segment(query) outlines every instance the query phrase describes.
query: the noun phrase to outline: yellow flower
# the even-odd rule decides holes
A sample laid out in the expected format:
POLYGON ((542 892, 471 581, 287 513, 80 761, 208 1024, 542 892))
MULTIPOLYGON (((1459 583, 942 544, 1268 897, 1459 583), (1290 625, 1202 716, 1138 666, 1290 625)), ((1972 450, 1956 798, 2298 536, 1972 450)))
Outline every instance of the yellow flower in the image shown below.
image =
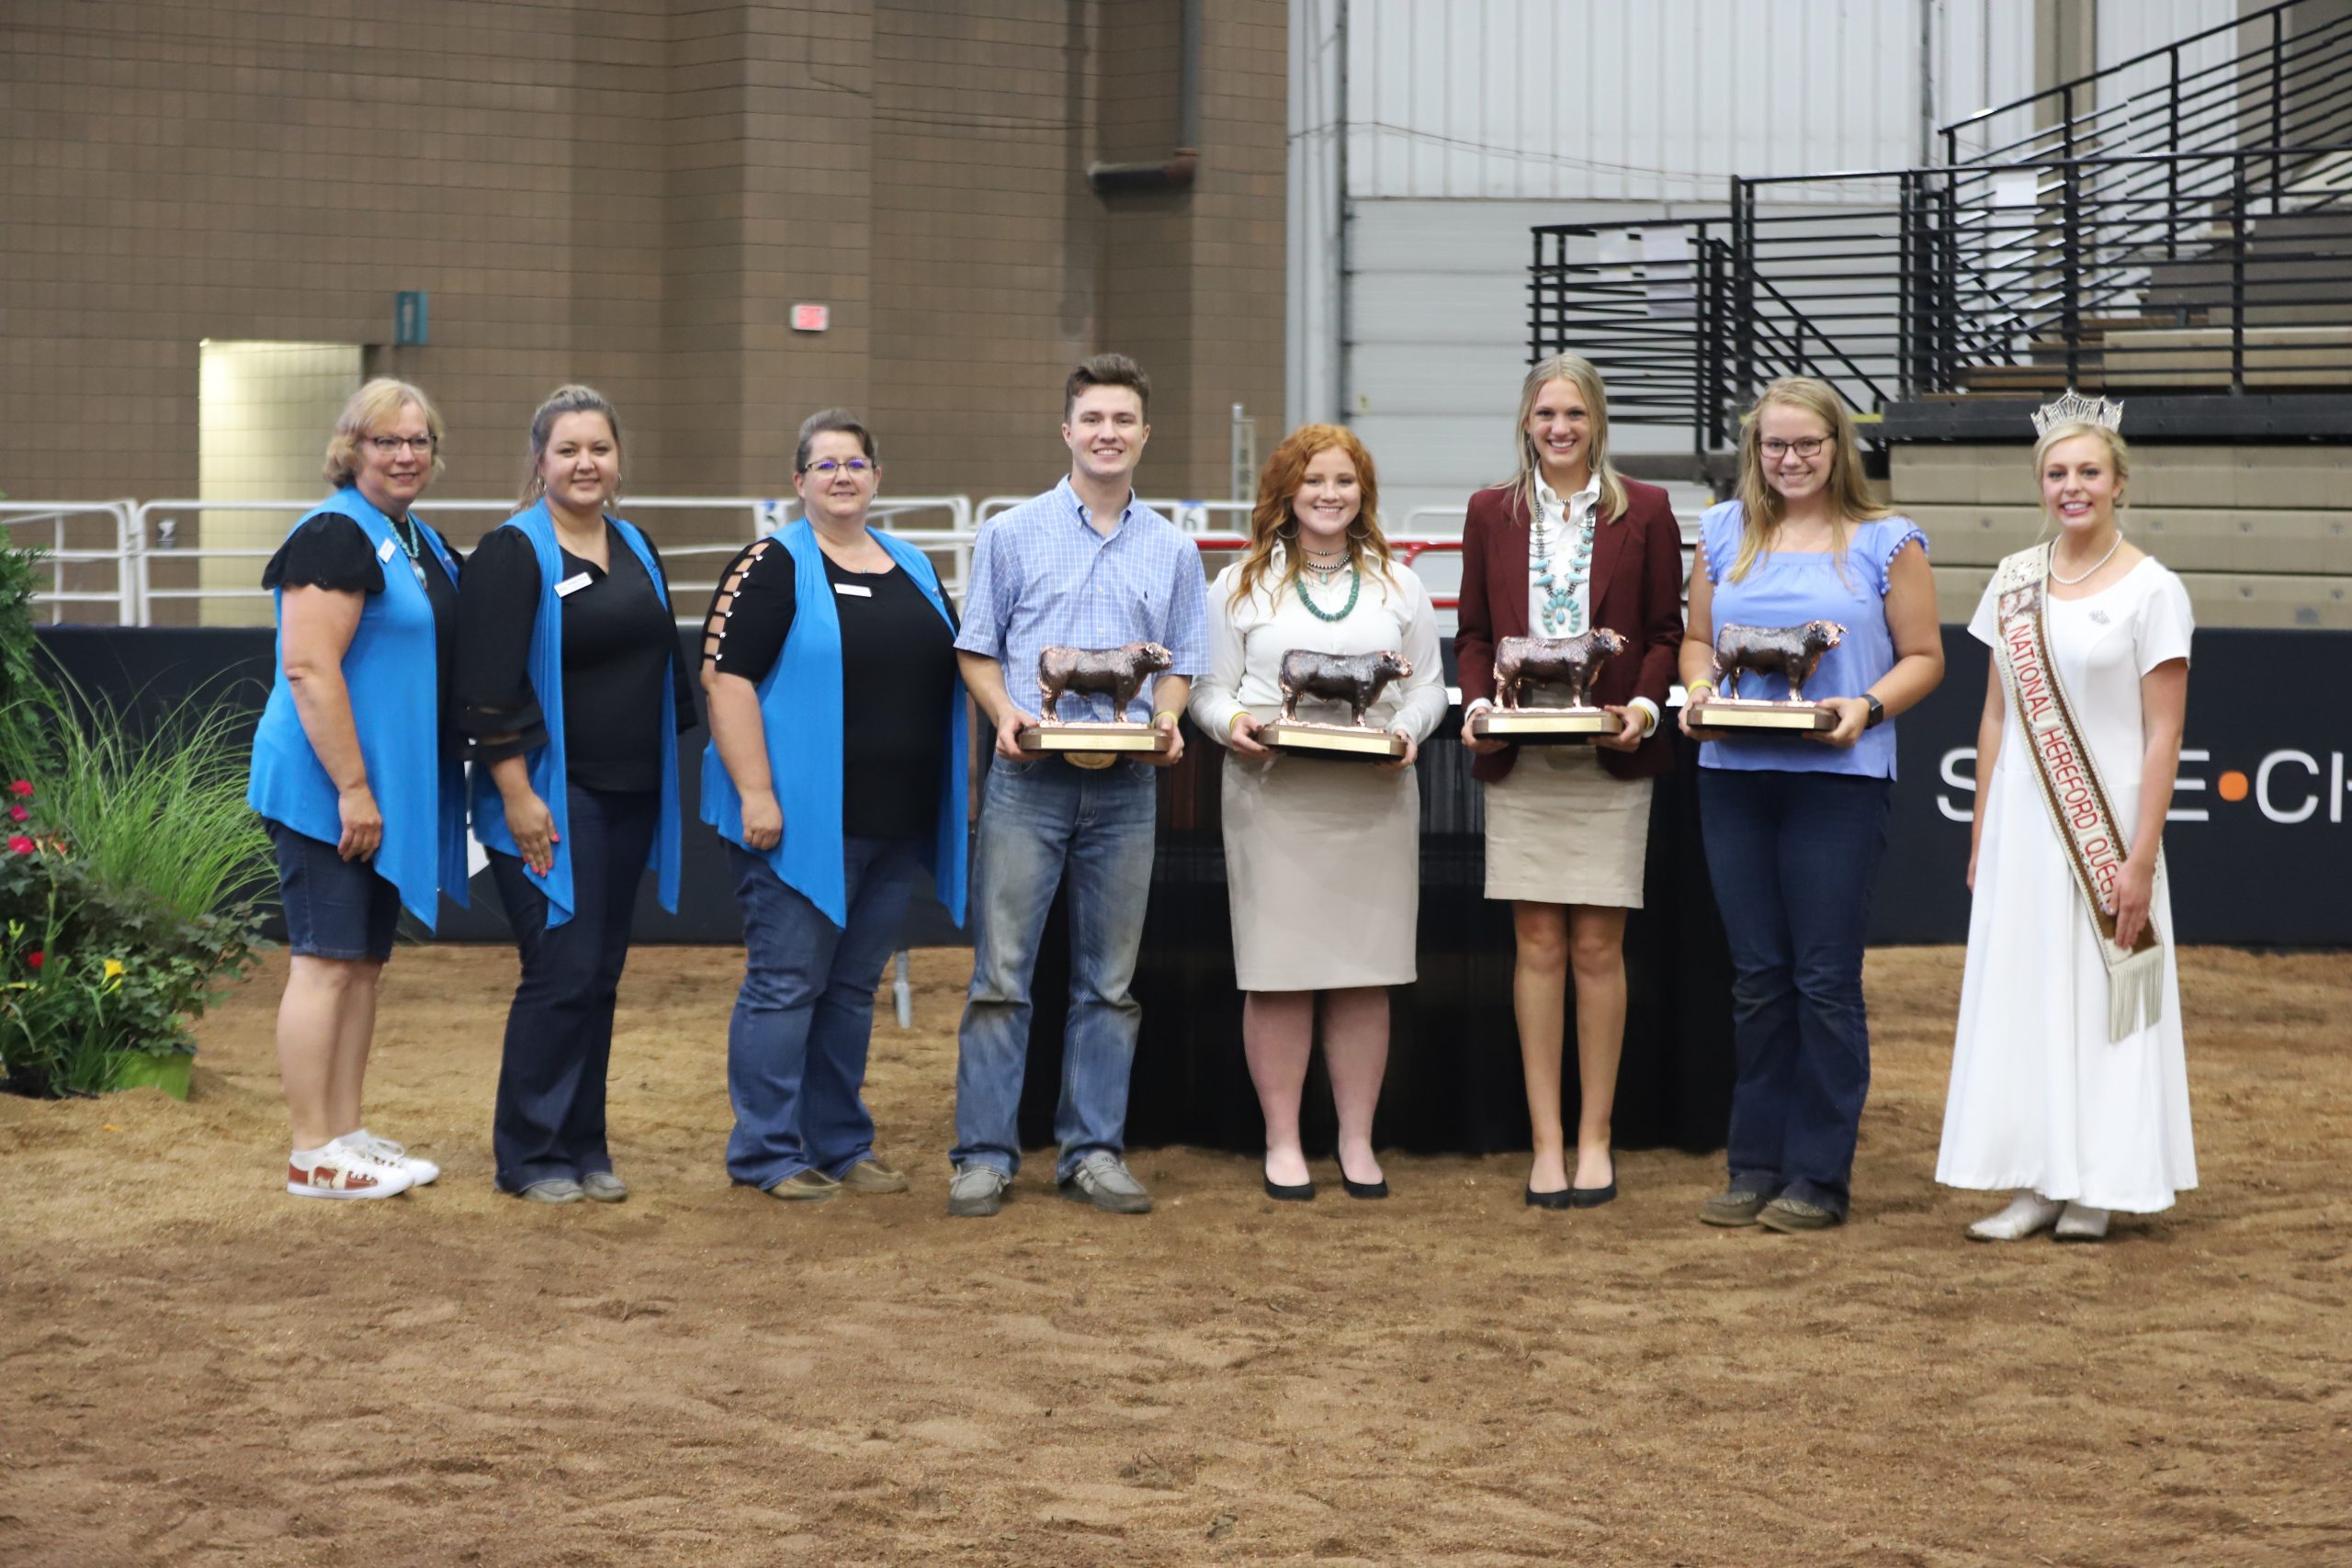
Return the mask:
POLYGON ((103 973, 106 979, 119 978, 124 972, 125 967, 122 962, 117 959, 110 958, 104 961, 103 973))

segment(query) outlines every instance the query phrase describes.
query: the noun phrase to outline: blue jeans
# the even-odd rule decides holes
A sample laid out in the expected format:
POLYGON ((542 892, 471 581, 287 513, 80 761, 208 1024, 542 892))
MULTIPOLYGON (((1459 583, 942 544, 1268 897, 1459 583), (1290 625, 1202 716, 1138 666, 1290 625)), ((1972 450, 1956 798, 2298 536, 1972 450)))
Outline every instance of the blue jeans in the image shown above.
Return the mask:
POLYGON ((567 796, 575 908, 571 920, 548 929, 548 901, 518 856, 491 852, 492 871, 521 954, 521 976, 507 1020, 493 1126, 496 1184, 509 1193, 547 1179, 571 1179, 613 1168, 606 1145, 606 1087, 617 987, 627 958, 639 886, 647 867, 660 812, 660 794, 604 792, 573 784, 567 796))
POLYGON ((727 1149, 728 1171, 739 1182, 765 1188, 811 1168, 835 1179, 873 1153, 874 1125, 859 1097, 866 1065, 876 986, 896 942, 921 862, 915 839, 844 839, 848 923, 838 928, 808 899, 780 878, 763 856, 729 842, 726 846, 743 916, 747 964, 729 1030, 729 1088, 736 1119, 727 1149))
POLYGON ((974 971, 959 1036, 955 1163, 983 1165, 1012 1176, 1020 1163, 1017 1115, 1029 1046, 1031 988, 1042 933, 1057 888, 1068 878, 1071 973, 1061 1093, 1055 1121, 1059 1177, 1069 1177, 1087 1152, 1122 1149, 1128 1088, 1141 1011, 1130 994, 1150 885, 1155 846, 1158 769, 1127 761, 1093 772, 1054 759, 1012 763, 998 757, 988 775, 971 871, 971 904, 976 915, 974 971))
POLYGON ((1861 966, 1870 897, 1885 837, 1891 780, 1853 775, 1702 768, 1699 775, 1702 826, 1709 868, 1734 966, 1733 1004, 1736 1077, 1726 1146, 1731 1189, 1804 1200, 1843 1216, 1849 1208, 1850 1173, 1871 1070, 1861 966))

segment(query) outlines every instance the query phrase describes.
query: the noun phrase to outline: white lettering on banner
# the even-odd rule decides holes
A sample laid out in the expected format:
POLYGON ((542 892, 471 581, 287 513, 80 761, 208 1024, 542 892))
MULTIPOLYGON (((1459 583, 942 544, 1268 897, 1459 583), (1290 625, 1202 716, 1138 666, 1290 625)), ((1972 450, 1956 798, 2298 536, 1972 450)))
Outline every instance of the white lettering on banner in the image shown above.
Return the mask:
MULTIPOLYGON (((2202 777, 2190 775, 2186 767, 2191 762, 2201 763, 2210 760, 2210 752, 2204 750, 2183 749, 2179 754, 2180 767, 2176 775, 2175 788, 2176 795, 2182 792, 2204 792, 2208 785, 2202 777)), ((2210 820, 2210 812, 2203 807, 2184 807, 2176 804, 2168 808, 2166 822, 2200 821, 2210 820)))
MULTIPOLYGON (((2270 798, 2271 780, 2274 770, 2283 763, 2291 763, 2306 770, 2316 779, 2321 771, 2318 761, 2309 753, 2297 750, 2286 750, 2267 754, 2260 764, 2256 776, 2255 794, 2259 809, 2267 819, 2281 824, 2294 824, 2309 819, 2317 810, 2319 800, 2315 792, 2306 795, 2299 807, 2290 812, 2275 806, 2270 798)), ((2340 812, 2333 819, 2340 821, 2340 812)))
MULTIPOLYGON (((1944 753, 1939 765, 1939 774, 1945 784, 1952 788, 1973 794, 1978 786, 1973 771, 1977 750, 1973 746, 1950 749, 1944 753), (1964 765, 1968 771, 1964 773, 1961 771, 1964 765)), ((1951 795, 1940 794, 1936 797, 1939 812, 1948 820, 1969 823, 1973 817, 1973 808, 1955 805, 1951 795)))

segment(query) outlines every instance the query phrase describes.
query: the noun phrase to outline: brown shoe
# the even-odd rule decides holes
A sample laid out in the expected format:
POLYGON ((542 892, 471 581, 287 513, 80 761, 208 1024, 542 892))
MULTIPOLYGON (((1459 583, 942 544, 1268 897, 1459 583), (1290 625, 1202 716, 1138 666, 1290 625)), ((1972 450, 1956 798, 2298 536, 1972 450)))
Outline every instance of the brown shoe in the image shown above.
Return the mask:
POLYGON ((902 1172, 888 1166, 876 1157, 870 1156, 857 1162, 842 1175, 837 1185, 854 1192, 872 1194, 903 1193, 909 1190, 910 1181, 902 1172))
POLYGON ((1724 1227, 1743 1227, 1754 1225, 1768 1201, 1761 1193, 1733 1189, 1709 1198, 1702 1206, 1700 1216, 1703 1224, 1724 1227))
POLYGON ((820 1201, 832 1199, 841 1190, 842 1184, 809 1168, 762 1189, 768 1195, 782 1201, 820 1201))
POLYGON ((1816 1231, 1833 1227, 1842 1223, 1842 1214, 1807 1201, 1782 1196, 1765 1205, 1757 1215, 1757 1223, 1765 1228, 1784 1234, 1816 1231))

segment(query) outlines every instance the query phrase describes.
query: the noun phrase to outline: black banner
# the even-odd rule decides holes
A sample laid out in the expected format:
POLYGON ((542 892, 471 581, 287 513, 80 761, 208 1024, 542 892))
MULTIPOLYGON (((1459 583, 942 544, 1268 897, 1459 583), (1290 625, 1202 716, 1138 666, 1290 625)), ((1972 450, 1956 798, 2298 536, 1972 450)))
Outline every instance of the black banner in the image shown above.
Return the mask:
MULTIPOLYGON (((2352 946, 2352 632, 2222 629, 2197 633, 2182 763, 2166 846, 2178 939, 2186 942, 2289 946, 2352 946)), ((1965 941, 1969 900, 1964 884, 1976 726, 1984 701, 1988 652, 1960 627, 1945 628, 1948 671, 1941 688, 1898 723, 1898 770, 1885 866, 1873 905, 1873 942, 1951 943, 1965 941)), ((268 629, 43 628, 43 642, 84 690, 114 703, 136 728, 193 694, 256 713, 266 694, 274 638, 268 629)), ((686 865, 679 915, 662 914, 646 892, 638 933, 647 942, 738 942, 740 923, 718 840, 697 822, 699 760, 705 731, 681 737, 686 865)), ((508 940, 487 873, 475 878, 471 910, 448 912, 441 935, 458 942, 508 940)), ((1433 804, 1467 795, 1466 754, 1442 739, 1425 750, 1422 789, 1433 804)), ((910 942, 927 944, 964 941, 933 901, 922 899, 910 921, 910 942)), ((1195 740, 1204 764, 1215 747, 1195 740)))

